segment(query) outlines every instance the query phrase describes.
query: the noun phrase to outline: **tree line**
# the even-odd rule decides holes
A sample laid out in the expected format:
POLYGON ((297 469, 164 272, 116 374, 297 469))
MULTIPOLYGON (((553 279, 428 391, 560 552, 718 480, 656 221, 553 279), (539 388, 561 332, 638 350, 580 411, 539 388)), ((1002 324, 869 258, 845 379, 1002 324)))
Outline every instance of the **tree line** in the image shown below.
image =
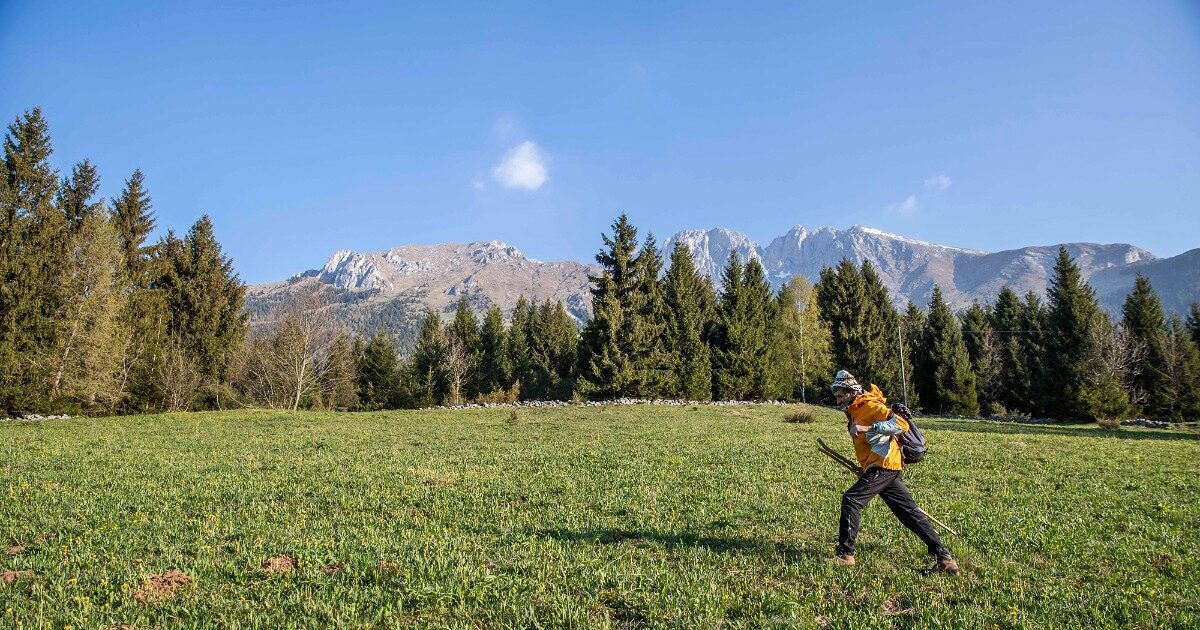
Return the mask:
POLYGON ((1032 291, 1021 297, 1005 286, 994 303, 953 313, 936 285, 925 308, 909 303, 901 314, 871 263, 846 260, 822 270, 815 285, 795 276, 774 292, 758 259, 729 255, 718 286, 697 270, 686 244, 677 242, 665 261, 652 234, 639 243, 636 229, 624 214, 614 221, 596 258, 601 273, 590 278, 593 314, 580 330, 561 303, 521 299, 508 317, 494 304, 479 319, 464 297, 449 320, 428 309, 414 345, 402 349, 387 330, 365 338, 345 329, 334 314, 335 303, 317 293, 294 294, 277 319, 250 334, 243 305, 245 289, 214 236, 210 218, 202 216, 181 239, 172 232, 149 244, 155 218, 141 171, 131 173, 117 199, 96 199, 100 176, 86 159, 63 178, 49 166, 50 136, 41 112, 34 108, 8 126, 0 193, 0 409, 11 415, 32 412, 127 413, 253 406, 277 408, 377 410, 475 402, 634 398, 705 400, 798 400, 829 403, 828 381, 835 368, 844 368, 923 412, 968 415, 1014 414, 1084 420, 1140 415, 1176 421, 1200 416, 1200 308, 1194 303, 1186 320, 1166 316, 1149 280, 1139 275, 1116 322, 1100 306, 1065 249, 1060 250, 1045 300, 1032 291))

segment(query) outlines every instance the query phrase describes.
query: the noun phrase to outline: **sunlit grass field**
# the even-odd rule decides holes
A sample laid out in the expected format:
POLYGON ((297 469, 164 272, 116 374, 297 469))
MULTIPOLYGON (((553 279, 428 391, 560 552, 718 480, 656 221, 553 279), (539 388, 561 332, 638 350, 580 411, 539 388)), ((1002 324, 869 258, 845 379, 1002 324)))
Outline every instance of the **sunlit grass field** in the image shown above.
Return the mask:
POLYGON ((1011 425, 965 420, 925 420, 931 455, 905 473, 918 503, 961 534, 943 534, 965 571, 962 576, 922 575, 924 548, 877 500, 865 510, 855 568, 830 565, 841 493, 853 479, 815 449, 817 436, 851 454, 839 411, 812 407, 818 421, 802 425, 783 421, 796 407, 676 407, 642 405, 543 409, 457 411, 437 410, 348 414, 241 411, 0 424, 0 627, 467 627, 818 626, 849 627, 1197 626, 1200 622, 1200 433, 1011 425), (187 575, 168 585, 152 579, 170 570, 187 575))

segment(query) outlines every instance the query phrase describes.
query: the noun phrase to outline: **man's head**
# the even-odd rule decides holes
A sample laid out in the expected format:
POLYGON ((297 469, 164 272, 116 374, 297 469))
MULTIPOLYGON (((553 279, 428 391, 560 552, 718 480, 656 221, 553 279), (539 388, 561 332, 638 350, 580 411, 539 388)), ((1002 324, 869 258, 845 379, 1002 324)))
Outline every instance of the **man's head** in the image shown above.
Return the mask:
POLYGON ((858 396, 862 394, 864 390, 855 377, 846 370, 839 370, 835 376, 834 380, 831 385, 831 389, 839 406, 845 406, 851 403, 858 396))

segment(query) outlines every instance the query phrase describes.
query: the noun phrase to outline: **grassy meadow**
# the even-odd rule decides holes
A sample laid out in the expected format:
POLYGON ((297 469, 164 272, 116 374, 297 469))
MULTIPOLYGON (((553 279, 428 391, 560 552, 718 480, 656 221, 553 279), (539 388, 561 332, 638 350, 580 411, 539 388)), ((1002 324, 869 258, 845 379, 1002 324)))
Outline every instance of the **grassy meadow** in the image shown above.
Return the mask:
POLYGON ((798 627, 1179 627, 1200 625, 1200 434, 1193 432, 999 424, 979 421, 927 419, 922 425, 932 449, 927 460, 905 472, 917 502, 961 534, 944 536, 965 571, 962 576, 923 575, 924 547, 876 500, 865 510, 855 568, 831 565, 841 493, 853 479, 815 449, 816 436, 851 454, 839 411, 812 407, 816 423, 784 422, 800 406, 680 407, 638 405, 508 410, 433 410, 347 414, 249 411, 0 423, 0 628, 283 627, 654 627, 775 626, 798 627))

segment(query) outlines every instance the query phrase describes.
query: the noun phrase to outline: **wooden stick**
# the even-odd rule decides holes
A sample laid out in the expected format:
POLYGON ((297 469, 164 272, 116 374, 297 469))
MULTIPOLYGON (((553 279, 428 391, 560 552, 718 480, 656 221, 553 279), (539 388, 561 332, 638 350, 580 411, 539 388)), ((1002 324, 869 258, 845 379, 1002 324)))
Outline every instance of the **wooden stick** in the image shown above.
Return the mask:
MULTIPOLYGON (((863 471, 854 463, 831 447, 820 438, 816 438, 820 449, 825 454, 836 461, 850 472, 857 475, 861 475, 863 471)), ((929 519, 955 536, 961 537, 956 531, 923 509, 919 507, 917 509, 929 519)))

